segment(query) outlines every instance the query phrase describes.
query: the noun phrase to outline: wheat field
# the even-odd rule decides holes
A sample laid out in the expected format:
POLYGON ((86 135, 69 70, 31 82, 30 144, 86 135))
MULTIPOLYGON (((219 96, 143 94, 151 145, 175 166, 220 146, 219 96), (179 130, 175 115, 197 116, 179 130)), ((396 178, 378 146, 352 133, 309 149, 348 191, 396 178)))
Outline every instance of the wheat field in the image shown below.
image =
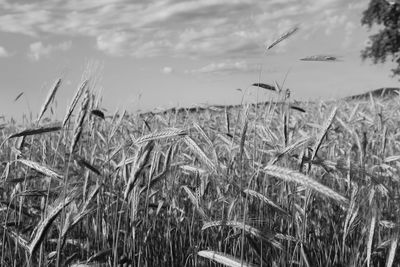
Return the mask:
POLYGON ((100 96, 93 93, 90 79, 81 83, 62 121, 53 120, 49 110, 63 81, 57 80, 40 109, 36 121, 25 120, 22 125, 3 119, 1 126, 0 208, 1 228, 1 266, 395 266, 400 260, 398 250, 399 219, 400 117, 400 97, 383 98, 371 96, 364 99, 295 103, 286 92, 277 92, 274 99, 259 105, 244 104, 233 107, 209 107, 198 111, 191 109, 177 109, 158 113, 130 114, 124 110, 108 115, 102 109, 100 96))

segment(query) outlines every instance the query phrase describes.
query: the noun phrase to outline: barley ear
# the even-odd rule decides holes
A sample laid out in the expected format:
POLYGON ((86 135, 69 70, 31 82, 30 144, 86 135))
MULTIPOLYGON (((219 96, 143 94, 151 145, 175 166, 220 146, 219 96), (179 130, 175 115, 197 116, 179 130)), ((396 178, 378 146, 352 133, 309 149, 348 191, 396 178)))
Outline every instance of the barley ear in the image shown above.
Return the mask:
POLYGON ((57 91, 61 85, 61 79, 58 79, 55 83, 51 90, 49 92, 47 96, 45 101, 42 106, 36 123, 39 124, 44 114, 48 108, 50 104, 53 100, 57 91))
POLYGON ((308 188, 316 191, 327 197, 335 200, 340 203, 348 205, 348 200, 344 197, 327 186, 323 185, 311 178, 298 172, 288 169, 271 165, 264 167, 265 173, 288 182, 294 182, 302 185, 308 188))
POLYGON ((154 142, 150 141, 140 149, 137 153, 136 157, 136 161, 132 163, 132 167, 130 176, 124 192, 124 200, 127 200, 130 193, 136 184, 139 177, 145 166, 148 162, 150 158, 150 155, 154 147, 154 142))
POLYGON ((198 254, 200 256, 216 262, 230 267, 252 267, 255 266, 250 264, 244 263, 242 263, 241 260, 227 254, 222 253, 220 252, 212 251, 208 251, 202 250, 204 251, 199 251, 198 254))
POLYGON ((65 127, 71 116, 80 98, 84 92, 88 84, 88 80, 84 80, 80 86, 78 88, 70 104, 67 109, 67 112, 64 118, 62 123, 62 127, 65 127))
POLYGON ((71 144, 70 151, 71 155, 73 153, 80 138, 83 130, 83 124, 85 120, 86 116, 88 112, 89 102, 90 97, 89 95, 89 91, 87 90, 85 94, 85 96, 82 102, 81 110, 80 111, 75 124, 73 139, 71 144))

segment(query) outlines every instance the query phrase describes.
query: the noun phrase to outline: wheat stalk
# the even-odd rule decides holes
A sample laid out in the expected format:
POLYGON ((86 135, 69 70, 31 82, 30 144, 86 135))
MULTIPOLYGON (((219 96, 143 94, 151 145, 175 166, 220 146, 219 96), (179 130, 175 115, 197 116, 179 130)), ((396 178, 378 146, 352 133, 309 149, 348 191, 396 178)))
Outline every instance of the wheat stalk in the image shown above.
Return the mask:
POLYGON ((184 189, 192 203, 195 207, 196 210, 199 214, 205 221, 208 220, 208 216, 206 214, 204 210, 200 205, 198 200, 199 200, 192 191, 191 189, 190 189, 186 186, 182 186, 183 190, 184 189))
POLYGON ((298 31, 299 28, 297 26, 293 28, 288 31, 282 35, 277 39, 273 42, 272 43, 272 44, 267 47, 267 51, 268 50, 272 48, 284 40, 288 38, 292 35, 297 31, 298 31))
POLYGON ((386 263, 386 267, 392 267, 392 266, 394 262, 396 251, 398 244, 398 235, 396 235, 392 238, 389 251, 386 263))
POLYGON ((47 176, 60 181, 62 180, 63 176, 57 173, 49 168, 39 164, 39 163, 33 161, 22 159, 18 159, 18 161, 31 168, 47 176))
POLYGON ((29 251, 29 242, 20 234, 14 231, 2 224, 1 226, 3 227, 4 231, 7 231, 8 235, 18 244, 27 251, 29 251))
POLYGON ((212 153, 213 157, 214 164, 217 166, 218 164, 218 156, 213 143, 208 135, 207 135, 199 124, 195 122, 193 122, 193 124, 196 129, 200 134, 206 142, 210 149, 212 153))
POLYGON ((75 125, 74 131, 73 140, 70 147, 70 153, 72 154, 74 151, 82 133, 83 129, 83 124, 85 119, 88 112, 89 102, 90 97, 89 96, 89 92, 90 91, 86 90, 85 96, 82 102, 82 105, 78 116, 75 125))
POLYGON ((341 203, 347 204, 348 200, 344 197, 338 193, 331 189, 319 183, 313 179, 300 173, 285 168, 269 165, 264 168, 265 173, 288 182, 294 182, 302 185, 310 189, 312 189, 324 195, 329 198, 331 198, 341 203))
MULTIPOLYGON (((313 153, 312 151, 311 161, 314 160, 315 157, 321 145, 323 140, 332 124, 337 112, 337 107, 334 107, 330 115, 327 120, 327 121, 322 128, 321 133, 320 131, 319 135, 316 140, 317 140, 312 149, 313 153)), ((309 170, 311 167, 311 163, 310 162, 310 166, 309 170)))
POLYGON ((170 128, 172 129, 167 129, 157 132, 156 132, 140 137, 133 141, 133 143, 137 145, 151 141, 156 140, 162 139, 175 137, 178 136, 183 136, 187 135, 186 131, 185 131, 181 129, 170 128))
POLYGON ((253 267, 255 266, 250 264, 244 263, 242 263, 240 259, 235 258, 227 254, 222 253, 214 251, 208 251, 202 250, 204 251, 199 251, 197 254, 202 257, 206 258, 226 266, 235 267, 253 267))
POLYGON ((312 137, 306 137, 304 138, 299 140, 292 144, 287 146, 282 150, 277 153, 269 162, 268 165, 274 165, 280 158, 286 154, 287 154, 298 148, 307 144, 312 140, 312 137))
POLYGON ((275 233, 271 232, 267 232, 267 233, 264 231, 262 232, 258 229, 252 226, 242 223, 244 222, 234 221, 225 221, 219 220, 221 221, 213 221, 204 223, 203 226, 201 230, 203 231, 211 227, 214 227, 227 226, 242 230, 246 233, 257 238, 265 240, 271 243, 274 247, 279 249, 283 249, 282 245, 274 239, 275 235, 275 233))
POLYGON ((61 79, 58 79, 55 83, 51 90, 49 92, 44 103, 41 108, 41 110, 37 119, 37 122, 35 123, 39 124, 40 121, 44 114, 48 108, 48 107, 54 98, 56 93, 58 89, 61 85, 61 79))
POLYGON ((86 87, 88 84, 88 80, 84 80, 80 86, 78 88, 70 104, 67 109, 67 111, 62 123, 62 127, 65 127, 71 116, 80 98, 84 92, 86 87))
POLYGON ((56 204, 50 211, 45 218, 41 220, 35 228, 30 242, 29 245, 29 252, 31 256, 36 250, 40 244, 44 239, 45 235, 52 223, 56 218, 57 216, 61 211, 61 210, 72 202, 74 198, 74 192, 72 192, 63 200, 58 200, 56 204))
POLYGON ((196 143, 193 139, 188 136, 186 136, 183 138, 188 147, 198 156, 200 160, 204 162, 208 168, 212 171, 216 171, 216 168, 214 164, 207 156, 203 151, 196 143))
POLYGON ((283 209, 278 205, 276 204, 268 198, 266 197, 262 194, 250 189, 245 189, 243 192, 257 198, 263 202, 264 202, 268 205, 272 207, 282 213, 286 215, 289 215, 288 212, 283 209))
POLYGON ((368 267, 370 266, 371 256, 373 240, 375 229, 377 217, 377 212, 375 208, 372 208, 372 217, 370 221, 370 226, 368 234, 367 247, 367 256, 366 260, 367 264, 368 267))
POLYGON ((154 147, 154 142, 150 141, 140 149, 137 153, 136 159, 132 167, 130 176, 124 192, 124 200, 127 200, 130 193, 136 184, 136 182, 140 174, 143 170, 143 169, 148 162, 150 157, 150 155, 154 147))
POLYGON ((245 113, 244 118, 244 122, 241 133, 239 147, 239 162, 242 162, 243 152, 244 154, 245 148, 246 134, 247 132, 249 120, 248 119, 248 111, 247 107, 245 113))

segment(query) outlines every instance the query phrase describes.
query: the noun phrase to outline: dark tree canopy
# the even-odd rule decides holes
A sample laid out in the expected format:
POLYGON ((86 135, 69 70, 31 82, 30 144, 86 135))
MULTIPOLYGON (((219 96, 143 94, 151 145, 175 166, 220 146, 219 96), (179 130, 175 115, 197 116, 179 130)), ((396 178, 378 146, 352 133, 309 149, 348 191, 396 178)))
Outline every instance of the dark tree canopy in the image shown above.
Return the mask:
POLYGON ((377 25, 378 33, 370 36, 370 41, 366 48, 361 53, 362 57, 364 60, 368 58, 372 59, 375 64, 380 63, 384 63, 388 58, 397 65, 392 71, 394 76, 396 75, 400 75, 400 1, 394 0, 371 0, 367 9, 363 13, 361 23, 370 29, 377 25))

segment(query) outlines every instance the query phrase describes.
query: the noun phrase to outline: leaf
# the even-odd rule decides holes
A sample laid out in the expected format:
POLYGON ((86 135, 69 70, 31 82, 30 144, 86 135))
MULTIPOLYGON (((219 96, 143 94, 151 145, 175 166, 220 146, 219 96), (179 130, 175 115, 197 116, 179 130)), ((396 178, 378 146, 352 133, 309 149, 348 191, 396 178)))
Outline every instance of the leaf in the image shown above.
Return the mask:
POLYGON ((60 126, 53 126, 51 127, 43 127, 33 128, 27 129, 12 135, 7 138, 9 139, 19 137, 34 135, 39 134, 51 132, 62 130, 60 126))
POLYGON ((301 112, 304 113, 306 112, 306 110, 297 106, 290 105, 290 108, 301 112))
POLYGON ((97 110, 92 110, 91 112, 91 116, 92 115, 96 116, 104 120, 105 118, 105 117, 104 113, 100 110, 99 110, 95 109, 97 110))
POLYGON ((17 100, 21 98, 24 93, 25 92, 21 92, 21 94, 20 92, 14 100, 15 103, 17 100))
POLYGON ((312 56, 308 56, 299 60, 303 61, 338 61, 338 58, 334 56, 328 55, 314 55, 312 56))
POLYGON ((100 175, 101 175, 101 173, 98 169, 93 166, 87 161, 83 158, 81 158, 77 156, 76 155, 76 160, 79 165, 88 169, 95 173, 95 174, 100 175))
POLYGON ((274 86, 262 83, 255 83, 251 85, 254 86, 269 90, 276 91, 276 88, 274 86))

